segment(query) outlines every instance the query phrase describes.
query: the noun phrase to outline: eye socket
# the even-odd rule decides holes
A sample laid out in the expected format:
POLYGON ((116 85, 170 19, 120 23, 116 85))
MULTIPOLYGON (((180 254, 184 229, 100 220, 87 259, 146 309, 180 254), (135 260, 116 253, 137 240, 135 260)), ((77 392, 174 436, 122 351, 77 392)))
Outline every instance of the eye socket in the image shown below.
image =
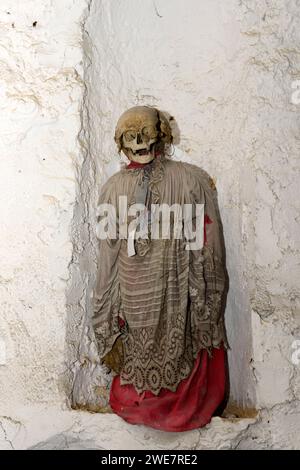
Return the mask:
POLYGON ((155 138, 157 135, 157 131, 155 127, 153 126, 147 126, 142 129, 142 135, 149 138, 155 138))
POLYGON ((129 131, 125 131, 123 135, 125 139, 127 142, 131 142, 131 141, 135 140, 137 134, 135 130, 127 130, 129 131))

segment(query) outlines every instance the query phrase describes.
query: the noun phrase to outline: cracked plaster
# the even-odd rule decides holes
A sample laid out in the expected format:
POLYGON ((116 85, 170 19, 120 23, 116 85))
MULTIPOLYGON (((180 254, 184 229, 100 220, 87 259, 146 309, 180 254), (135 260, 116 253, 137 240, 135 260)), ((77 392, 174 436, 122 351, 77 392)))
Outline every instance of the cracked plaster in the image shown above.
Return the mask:
POLYGON ((118 448, 126 429, 125 445, 132 448, 164 445, 168 448, 299 448, 299 418, 300 366, 292 363, 292 342, 300 337, 299 286, 299 106, 291 103, 292 81, 300 78, 299 15, 298 1, 265 0, 192 2, 191 8, 179 0, 151 2, 95 0, 2 0, 0 9, 1 153, 2 214, 0 290, 1 300, 0 339, 5 346, 5 361, 0 361, 0 448, 55 447, 61 448, 88 447, 118 448), (181 133, 175 156, 202 166, 216 180, 224 229, 230 285, 227 308, 227 325, 230 343, 231 400, 240 406, 261 409, 259 416, 253 421, 215 418, 207 429, 173 437, 153 431, 128 426, 117 417, 70 410, 70 406, 94 409, 107 404, 105 393, 109 385, 109 375, 100 367, 89 321, 93 283, 97 265, 97 247, 93 223, 99 187, 120 166, 113 140, 114 124, 122 111, 133 104, 153 104, 174 114, 181 133))

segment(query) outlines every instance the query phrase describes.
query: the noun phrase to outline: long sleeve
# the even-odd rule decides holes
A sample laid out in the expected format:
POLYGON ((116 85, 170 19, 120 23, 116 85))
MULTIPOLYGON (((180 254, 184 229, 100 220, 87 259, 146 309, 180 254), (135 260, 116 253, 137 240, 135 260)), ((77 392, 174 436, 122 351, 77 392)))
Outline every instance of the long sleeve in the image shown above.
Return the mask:
POLYGON ((227 347, 227 342, 224 324, 224 298, 226 291, 226 277, 225 258, 223 244, 222 228, 217 205, 216 196, 216 189, 210 188, 206 191, 205 198, 204 235, 204 245, 203 250, 204 262, 204 276, 206 288, 205 303, 210 316, 212 340, 212 346, 216 347, 223 343, 227 347))
MULTIPOLYGON (((121 241, 117 238, 109 238, 99 239, 99 251, 98 255, 99 263, 93 297, 94 305, 92 322, 94 329, 100 357, 102 360, 111 350, 114 344, 121 333, 119 324, 120 302, 120 292, 118 276, 118 259, 121 241)), ((100 204, 112 204, 114 207, 114 186, 113 182, 109 180, 104 186, 99 199, 98 208, 100 204)), ((98 217, 98 223, 100 222, 98 217)))
POLYGON ((189 287, 191 307, 191 325, 193 341, 193 350, 195 355, 202 347, 210 351, 214 347, 218 347, 222 345, 228 346, 224 324, 224 298, 226 291, 226 277, 225 260, 223 244, 221 223, 218 210, 216 196, 216 191, 205 172, 197 167, 193 167, 194 171, 189 181, 189 192, 191 201, 195 204, 204 204, 204 225, 203 248, 191 251, 190 258, 190 264, 189 287))

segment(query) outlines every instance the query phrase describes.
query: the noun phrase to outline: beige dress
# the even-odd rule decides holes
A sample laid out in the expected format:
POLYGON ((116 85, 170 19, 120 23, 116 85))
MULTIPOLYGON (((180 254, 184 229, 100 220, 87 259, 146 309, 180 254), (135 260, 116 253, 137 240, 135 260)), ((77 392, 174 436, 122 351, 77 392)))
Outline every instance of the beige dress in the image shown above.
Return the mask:
POLYGON ((98 275, 94 293, 94 308, 93 325, 101 359, 110 351, 118 338, 122 340, 123 356, 120 373, 121 384, 132 384, 138 393, 148 390, 157 395, 162 388, 175 391, 179 383, 190 374, 200 349, 211 350, 222 345, 227 346, 222 303, 225 287, 225 272, 220 223, 216 202, 215 190, 205 172, 198 167, 187 163, 173 161, 161 156, 143 168, 124 169, 111 177, 103 187, 99 203, 109 203, 114 205, 118 217, 118 197, 126 195, 128 199, 128 206, 139 201, 146 180, 146 204, 204 204, 206 225, 204 246, 197 250, 186 250, 188 241, 184 238, 156 239, 139 239, 134 241, 136 255, 128 256, 128 239, 118 239, 100 240, 98 275), (120 329, 120 319, 124 326, 120 329))

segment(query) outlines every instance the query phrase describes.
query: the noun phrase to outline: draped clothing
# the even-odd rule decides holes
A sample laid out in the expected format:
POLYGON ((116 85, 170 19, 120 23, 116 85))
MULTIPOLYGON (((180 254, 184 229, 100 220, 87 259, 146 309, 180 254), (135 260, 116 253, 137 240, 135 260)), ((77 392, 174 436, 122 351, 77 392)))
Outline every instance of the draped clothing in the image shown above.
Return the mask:
MULTIPOLYGON (((112 204, 116 211, 117 227, 117 236, 100 240, 99 253, 100 264, 94 294, 94 308, 93 325, 101 359, 105 360, 115 349, 117 358, 115 370, 119 374, 114 380, 111 392, 111 402, 115 411, 130 422, 141 422, 151 425, 151 413, 146 420, 137 417, 131 405, 145 398, 159 398, 166 394, 176 394, 192 378, 195 387, 195 377, 208 373, 217 355, 223 366, 219 382, 224 382, 224 353, 214 352, 216 348, 223 352, 227 345, 222 304, 225 288, 225 272, 220 223, 214 187, 205 172, 195 165, 170 160, 159 155, 149 164, 136 168, 124 169, 112 176, 102 188, 99 204, 112 204), (195 208, 197 204, 204 204, 204 244, 198 249, 187 249, 190 242, 186 237, 176 238, 172 232, 169 238, 152 239, 150 232, 147 238, 122 239, 118 231, 124 220, 119 208, 119 196, 127 196, 128 208, 143 201, 151 214, 151 204, 183 205, 188 204, 195 208), (125 402, 121 403, 122 387, 125 402), (126 413, 122 416, 122 406, 126 413)), ((206 424, 207 420, 196 420, 194 424, 173 426, 167 423, 160 428, 168 430, 183 430, 206 424)), ((211 416, 224 394, 224 383, 222 383, 220 395, 213 410, 207 413, 211 416)), ((131 220, 124 221, 129 226, 131 220)))

